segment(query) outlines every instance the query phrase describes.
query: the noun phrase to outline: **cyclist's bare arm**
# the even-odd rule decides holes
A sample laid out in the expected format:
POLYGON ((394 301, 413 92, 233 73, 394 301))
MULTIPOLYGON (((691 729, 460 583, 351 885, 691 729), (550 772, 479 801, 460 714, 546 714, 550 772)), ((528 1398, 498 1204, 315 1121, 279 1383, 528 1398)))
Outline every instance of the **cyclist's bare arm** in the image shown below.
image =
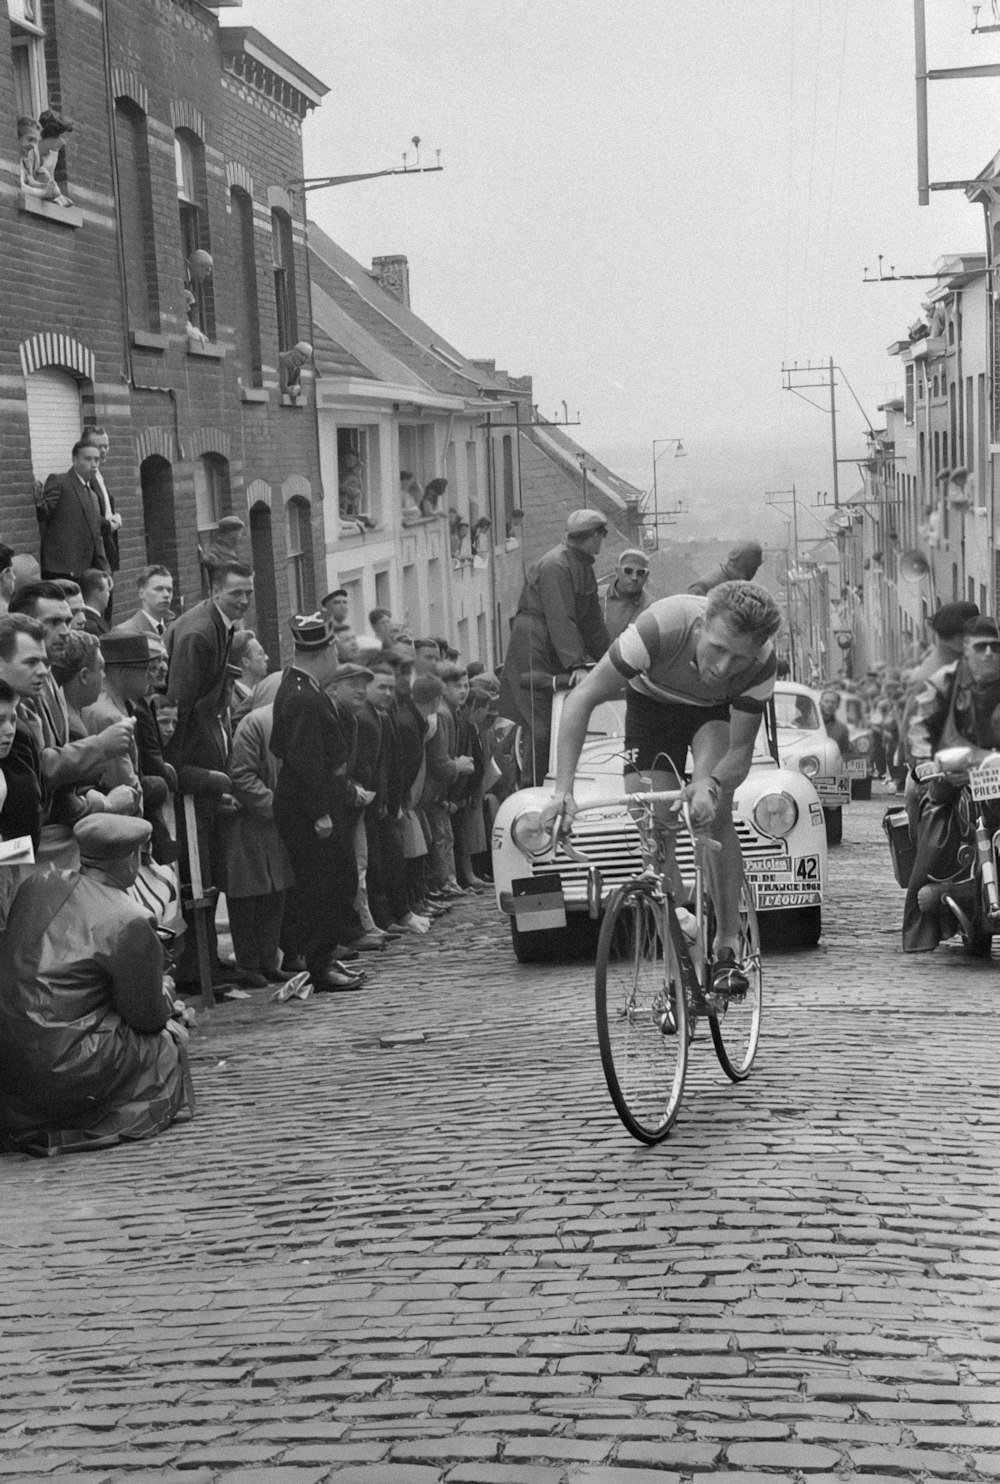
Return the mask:
POLYGON ((588 722, 595 707, 603 701, 615 699, 624 693, 625 682, 606 656, 568 693, 561 715, 557 753, 556 783, 553 797, 542 807, 541 816, 543 825, 555 828, 557 820, 565 821, 559 828, 566 832, 575 812, 573 789, 576 769, 586 737, 588 722))

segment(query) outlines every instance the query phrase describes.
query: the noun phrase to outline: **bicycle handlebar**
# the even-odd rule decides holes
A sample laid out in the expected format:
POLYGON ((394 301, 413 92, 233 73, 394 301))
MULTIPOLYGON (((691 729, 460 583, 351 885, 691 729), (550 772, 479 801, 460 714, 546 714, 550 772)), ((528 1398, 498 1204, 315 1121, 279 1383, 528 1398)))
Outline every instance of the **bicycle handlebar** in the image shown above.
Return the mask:
POLYGON ((681 803, 685 797, 683 789, 620 794, 588 800, 584 803, 577 805, 576 815, 597 809, 639 803, 681 803))

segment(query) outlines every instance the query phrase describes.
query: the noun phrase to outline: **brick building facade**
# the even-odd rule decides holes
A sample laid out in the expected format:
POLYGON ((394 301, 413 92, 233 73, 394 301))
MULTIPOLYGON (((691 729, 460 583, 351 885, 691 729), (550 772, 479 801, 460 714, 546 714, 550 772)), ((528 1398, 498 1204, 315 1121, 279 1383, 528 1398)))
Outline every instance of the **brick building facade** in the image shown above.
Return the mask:
POLYGON ((147 560, 169 565, 183 601, 196 601, 203 591, 199 552, 220 518, 234 513, 246 522, 240 547, 257 571, 256 626, 276 663, 289 610, 314 606, 325 541, 311 367, 297 368, 281 355, 311 335, 302 192, 302 123, 327 89, 253 28, 219 26, 219 5, 192 0, 8 0, 12 44, 0 52, 0 81, 5 147, 0 150, 0 240, 9 281, 0 309, 0 538, 19 549, 38 550, 34 488, 48 473, 69 468, 71 446, 84 422, 101 422, 111 437, 106 479, 123 519, 116 617, 134 608, 134 573, 147 560), (17 117, 47 107, 74 123, 56 174, 66 206, 26 189, 18 156, 17 117))

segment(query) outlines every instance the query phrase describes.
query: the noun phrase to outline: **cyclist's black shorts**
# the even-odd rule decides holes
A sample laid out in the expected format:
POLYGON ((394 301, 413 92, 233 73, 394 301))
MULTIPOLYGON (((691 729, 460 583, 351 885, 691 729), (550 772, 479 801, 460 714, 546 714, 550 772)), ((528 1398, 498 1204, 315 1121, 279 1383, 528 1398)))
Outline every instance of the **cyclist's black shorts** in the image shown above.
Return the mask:
POLYGON ((666 702, 649 697, 630 688, 627 697, 625 732, 625 749, 630 757, 624 770, 626 774, 651 769, 657 757, 665 754, 673 763, 679 778, 684 779, 688 750, 695 735, 706 722, 721 720, 729 723, 731 706, 728 702, 708 707, 692 706, 677 702, 666 702))

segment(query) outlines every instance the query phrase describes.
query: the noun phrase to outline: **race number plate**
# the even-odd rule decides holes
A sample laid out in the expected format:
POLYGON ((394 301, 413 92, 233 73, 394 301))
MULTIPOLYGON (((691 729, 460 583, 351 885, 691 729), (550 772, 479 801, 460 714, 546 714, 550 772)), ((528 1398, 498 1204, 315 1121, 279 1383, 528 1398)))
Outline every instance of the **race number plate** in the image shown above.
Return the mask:
POLYGON ((779 858, 781 865, 779 869, 760 870, 761 864, 772 868, 776 863, 775 857, 763 862, 746 863, 746 871, 758 909, 792 908, 817 904, 821 901, 820 886, 820 859, 817 854, 793 859, 789 857, 779 858))
POLYGON ((977 801, 986 801, 1000 798, 1000 766, 990 765, 975 769, 970 772, 970 789, 973 799, 977 801))
POLYGON ((812 779, 813 784, 823 804, 829 807, 835 807, 850 802, 850 780, 848 775, 835 777, 831 776, 818 776, 812 779))
POLYGON ((511 884, 511 891, 514 902, 514 920, 519 932, 528 932, 564 928, 567 922, 561 879, 557 871, 526 878, 515 878, 511 884))
POLYGON ((849 758, 846 765, 850 777, 866 777, 868 773, 868 760, 863 757, 849 758))

